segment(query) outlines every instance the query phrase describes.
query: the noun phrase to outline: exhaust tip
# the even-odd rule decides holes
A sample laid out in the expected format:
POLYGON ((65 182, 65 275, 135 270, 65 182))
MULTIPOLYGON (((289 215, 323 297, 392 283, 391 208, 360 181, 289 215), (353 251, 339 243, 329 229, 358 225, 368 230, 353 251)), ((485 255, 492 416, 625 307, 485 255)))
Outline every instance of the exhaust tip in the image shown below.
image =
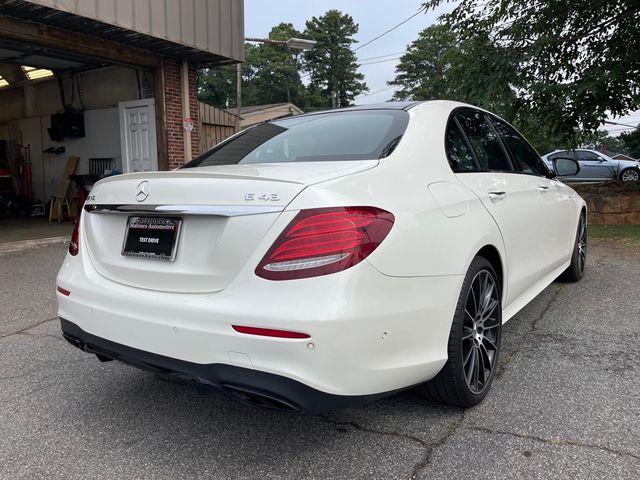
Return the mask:
POLYGON ((250 389, 235 385, 223 384, 222 390, 234 398, 242 402, 259 408, 276 411, 284 413, 303 413, 303 411, 298 405, 283 398, 269 393, 250 389))
POLYGON ((67 333, 63 333, 62 335, 65 340, 66 340, 72 345, 77 348, 84 350, 84 346, 83 342, 74 336, 67 333))
POLYGON ((113 358, 97 353, 95 353, 96 356, 99 361, 104 363, 105 362, 109 362, 114 360, 113 358))

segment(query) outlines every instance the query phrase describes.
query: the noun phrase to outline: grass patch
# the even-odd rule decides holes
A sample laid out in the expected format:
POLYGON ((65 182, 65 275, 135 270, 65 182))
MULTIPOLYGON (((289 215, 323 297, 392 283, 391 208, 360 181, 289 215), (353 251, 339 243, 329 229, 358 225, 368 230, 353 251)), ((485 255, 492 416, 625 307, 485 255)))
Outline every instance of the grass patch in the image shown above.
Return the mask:
POLYGON ((591 238, 607 239, 621 241, 621 242, 640 247, 640 225, 588 225, 588 236, 591 238))

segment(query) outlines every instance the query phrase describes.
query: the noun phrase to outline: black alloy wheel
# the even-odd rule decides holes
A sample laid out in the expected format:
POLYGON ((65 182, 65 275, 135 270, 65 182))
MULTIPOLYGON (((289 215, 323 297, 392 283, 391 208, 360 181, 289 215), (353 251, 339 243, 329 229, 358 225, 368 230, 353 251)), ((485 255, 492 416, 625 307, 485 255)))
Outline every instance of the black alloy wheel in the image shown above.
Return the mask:
POLYGON ((557 278, 561 281, 570 282, 576 282, 582 279, 586 269, 587 255, 587 246, 588 240, 586 215, 582 213, 579 220, 571 261, 569 267, 557 278))
POLYGON ((489 384, 494 371, 498 353, 499 331, 501 320, 500 316, 496 312, 500 302, 498 295, 499 290, 495 279, 489 270, 482 270, 477 273, 472 282, 467 297, 463 327, 462 345, 463 359, 463 365, 465 380, 470 391, 475 394, 481 394, 489 384))
POLYGON ((501 340, 502 318, 501 288, 498 277, 491 263, 483 257, 476 257, 472 262, 465 276, 453 319, 447 348, 448 358, 442 370, 431 380, 417 387, 418 393, 432 401, 448 405, 466 408, 476 405, 486 396, 497 371, 501 340))

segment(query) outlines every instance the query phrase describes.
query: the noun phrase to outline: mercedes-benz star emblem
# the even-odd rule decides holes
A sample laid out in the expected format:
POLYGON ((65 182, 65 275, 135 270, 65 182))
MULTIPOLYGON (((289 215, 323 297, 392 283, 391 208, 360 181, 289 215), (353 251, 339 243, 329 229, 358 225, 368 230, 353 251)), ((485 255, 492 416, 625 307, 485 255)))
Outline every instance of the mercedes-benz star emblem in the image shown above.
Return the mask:
POLYGON ((146 180, 139 183, 136 190, 135 199, 139 202, 141 202, 147 199, 149 195, 150 189, 149 183, 146 180))

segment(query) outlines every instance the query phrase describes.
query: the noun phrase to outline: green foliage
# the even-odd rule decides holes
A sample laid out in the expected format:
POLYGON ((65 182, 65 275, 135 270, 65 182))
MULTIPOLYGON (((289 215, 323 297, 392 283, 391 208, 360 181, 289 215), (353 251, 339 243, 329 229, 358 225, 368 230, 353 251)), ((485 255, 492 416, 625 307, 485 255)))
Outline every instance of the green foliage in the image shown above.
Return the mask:
POLYGON ((396 77, 388 84, 401 87, 394 95, 394 100, 415 100, 446 99, 460 101, 481 107, 496 113, 515 125, 533 144, 541 153, 553 150, 562 139, 542 131, 540 119, 526 113, 522 108, 522 101, 516 93, 518 87, 515 83, 517 76, 516 67, 511 63, 508 51, 491 41, 489 37, 482 35, 462 38, 446 24, 435 24, 420 32, 418 39, 411 43, 396 68, 396 77))
POLYGON ((640 159, 640 123, 637 129, 630 132, 626 132, 622 133, 619 137, 625 148, 625 153, 635 159, 640 159))
POLYGON ((402 87, 393 97, 397 100, 406 100, 449 99, 465 102, 484 107, 503 116, 512 117, 517 100, 511 85, 514 72, 503 50, 491 42, 488 37, 479 36, 459 41, 458 36, 446 25, 441 24, 428 27, 419 34, 419 38, 410 44, 406 54, 402 56, 396 68, 396 79, 387 83, 402 87), (491 58, 492 62, 487 62, 486 58, 491 58))
MULTIPOLYGON (((247 95, 242 104, 249 105, 259 105, 277 103, 292 102, 299 105, 303 103, 304 89, 300 76, 301 66, 301 55, 299 51, 289 49, 284 45, 261 43, 260 45, 247 45, 247 59, 246 63, 248 68, 245 78, 247 95)), ((298 38, 302 35, 289 23, 282 23, 272 28, 268 39, 275 40, 286 40, 290 38, 298 38)))
MULTIPOLYGON (((325 15, 307 20, 305 32, 299 32, 289 23, 282 23, 273 27, 269 35, 270 40, 286 40, 290 38, 306 38, 316 40, 319 44, 313 49, 305 52, 289 49, 283 45, 265 43, 255 44, 245 43, 245 62, 242 66, 242 106, 292 102, 306 111, 332 107, 332 92, 339 92, 339 102, 341 106, 350 105, 358 94, 368 90, 363 75, 357 72, 356 54, 351 50, 358 27, 352 17, 335 10, 329 10, 325 15), (306 71, 310 78, 309 86, 303 85, 301 73, 306 71)), ((215 106, 236 108, 236 66, 201 70, 198 94, 201 101, 215 106)))
MULTIPOLYGON (((520 103, 514 110, 528 117, 526 123, 537 124, 540 133, 576 144, 575 130, 594 131, 610 115, 620 116, 640 106, 640 32, 639 28, 640 3, 636 0, 553 2, 531 2, 527 0, 486 0, 481 3, 471 0, 461 0, 451 14, 443 16, 443 21, 456 35, 457 41, 461 43, 478 38, 488 38, 502 53, 497 62, 504 64, 505 60, 515 71, 511 83, 520 103)), ((431 9, 449 0, 430 0, 425 5, 431 9)), ((486 63, 495 63, 494 57, 484 57, 486 63)))
POLYGON ((231 107, 235 107, 236 103, 236 65, 232 66, 226 66, 215 68, 208 68, 199 71, 198 94, 198 99, 203 102, 211 105, 224 108, 227 104, 231 107))
POLYGON ((337 10, 329 10, 323 16, 314 17, 306 22, 306 28, 304 34, 308 37, 318 42, 314 49, 304 52, 305 67, 310 73, 310 89, 312 94, 309 98, 311 106, 328 108, 332 106, 332 92, 337 92, 340 106, 349 106, 358 94, 368 90, 362 74, 357 72, 356 54, 352 51, 352 46, 356 41, 352 38, 358 31, 358 26, 350 15, 344 14, 337 10))
POLYGON ((619 137, 611 137, 606 131, 600 130, 593 132, 581 132, 578 136, 578 145, 585 148, 596 149, 603 147, 612 152, 619 153, 626 153, 626 147, 619 137))
MULTIPOLYGON (((284 45, 264 43, 256 45, 245 42, 245 61, 241 66, 242 84, 242 105, 247 106, 289 102, 304 104, 305 90, 301 81, 300 72, 302 68, 300 52, 290 50, 284 45)), ((236 107, 237 70, 235 65, 204 70, 200 72, 199 91, 199 99, 208 104, 224 108, 228 104, 231 109, 236 107)), ((289 23, 282 23, 272 28, 268 39, 275 40, 286 40, 290 38, 298 38, 301 34, 289 23)))
POLYGON ((396 77, 387 84, 402 87, 392 95, 394 100, 454 99, 456 97, 450 82, 450 66, 451 58, 459 48, 455 43, 455 35, 444 25, 433 25, 420 32, 418 39, 409 45, 405 54, 400 58, 400 62, 396 67, 396 77))

